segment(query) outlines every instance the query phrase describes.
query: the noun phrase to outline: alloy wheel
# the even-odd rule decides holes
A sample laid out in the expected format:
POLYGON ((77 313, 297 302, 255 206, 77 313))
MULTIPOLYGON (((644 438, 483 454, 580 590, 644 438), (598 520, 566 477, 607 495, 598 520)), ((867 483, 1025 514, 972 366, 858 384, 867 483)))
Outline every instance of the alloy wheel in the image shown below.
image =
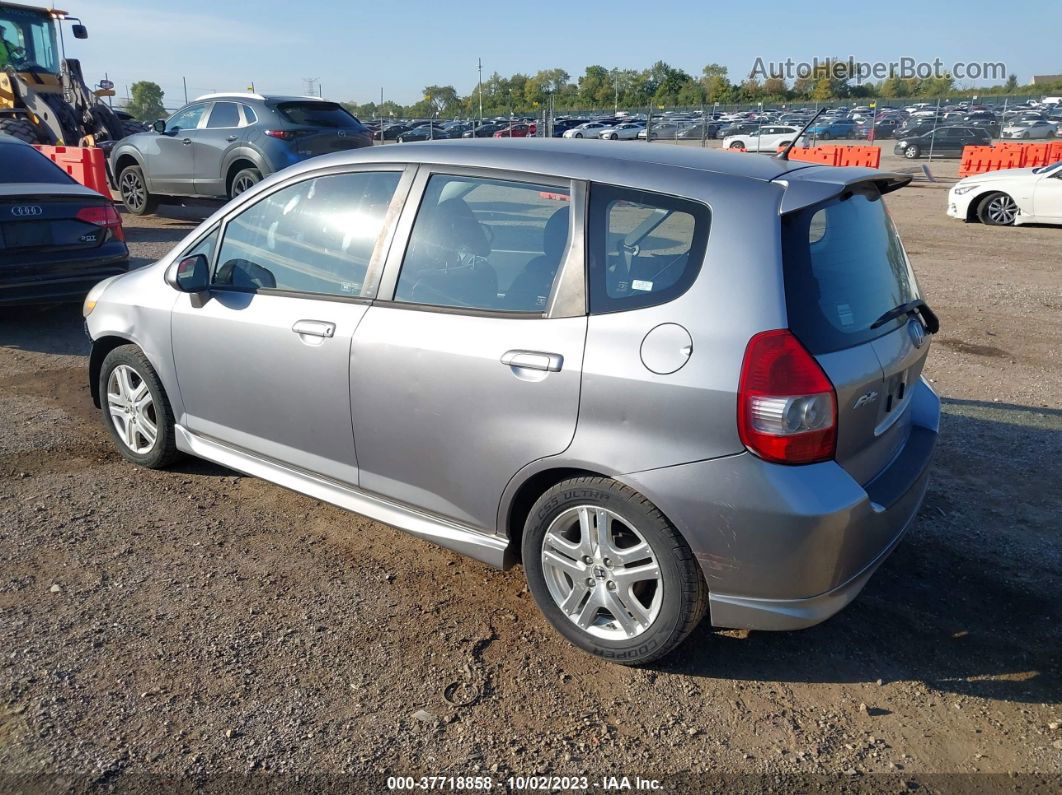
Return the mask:
POLYGON ((146 191, 142 181, 139 175, 133 171, 127 171, 121 176, 120 191, 124 203, 134 212, 140 210, 144 205, 146 201, 146 191))
POLYGON ((652 625, 660 611, 663 595, 663 582, 659 565, 653 550, 636 528, 614 512, 595 505, 582 505, 565 510, 551 523, 543 538, 541 556, 544 577, 550 594, 562 613, 585 632, 602 639, 623 640, 638 636, 652 625))
POLYGON ((158 419, 153 398, 147 384, 137 371, 131 367, 123 364, 114 368, 108 378, 106 399, 108 411, 120 438, 125 446, 134 453, 141 455, 148 453, 154 446, 158 436, 158 419))
POLYGON ((1017 206, 1015 201, 1009 196, 1005 194, 1000 194, 990 200, 986 212, 990 219, 995 223, 1001 225, 1011 225, 1017 216, 1017 206))
POLYGON ((232 193, 233 197, 237 196, 248 190, 256 184, 257 184, 255 180, 248 176, 244 175, 239 177, 233 182, 232 193))

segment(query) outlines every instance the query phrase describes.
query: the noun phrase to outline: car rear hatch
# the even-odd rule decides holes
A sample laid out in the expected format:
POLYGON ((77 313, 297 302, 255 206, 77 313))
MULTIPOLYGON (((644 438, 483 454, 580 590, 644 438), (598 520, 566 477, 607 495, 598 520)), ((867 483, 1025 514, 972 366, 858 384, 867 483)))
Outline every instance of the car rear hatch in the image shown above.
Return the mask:
POLYGON ((928 308, 920 306, 921 294, 907 255, 886 211, 878 183, 866 181, 845 185, 832 196, 787 212, 783 202, 782 229, 786 299, 790 330, 816 359, 835 387, 837 402, 836 461, 859 483, 865 486, 886 470, 902 451, 912 431, 911 400, 929 350, 929 330, 936 331, 936 319, 928 308))
POLYGON ((300 156, 307 157, 371 145, 371 133, 352 115, 338 103, 313 100, 277 102, 276 110, 288 123, 276 136, 290 141, 300 156))

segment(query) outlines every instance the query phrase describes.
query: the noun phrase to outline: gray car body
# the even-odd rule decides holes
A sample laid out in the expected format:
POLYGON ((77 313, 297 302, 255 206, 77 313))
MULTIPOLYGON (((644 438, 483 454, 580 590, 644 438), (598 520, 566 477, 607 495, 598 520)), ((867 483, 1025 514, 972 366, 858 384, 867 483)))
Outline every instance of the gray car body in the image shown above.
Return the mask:
MULTIPOLYGON (((109 156, 112 173, 117 177, 129 164, 139 165, 143 170, 147 188, 152 194, 170 196, 216 198, 228 198, 233 177, 244 168, 256 168, 264 177, 311 156, 300 156, 287 142, 265 135, 265 129, 283 130, 297 128, 276 109, 277 103, 313 101, 313 97, 279 96, 264 97, 250 94, 219 94, 202 97, 181 107, 170 118, 198 105, 205 107, 195 128, 171 134, 151 130, 126 137, 114 146, 109 156), (238 127, 206 127, 214 104, 221 102, 236 103, 240 108, 238 127), (245 108, 251 108, 254 117, 249 117, 245 108)), ((361 136, 349 136, 350 148, 373 145, 368 130, 361 136)))
POLYGON ((671 520, 692 548, 709 586, 711 622, 718 626, 790 630, 820 622, 852 600, 910 525, 924 495, 939 419, 939 400, 920 374, 927 349, 916 350, 904 326, 854 349, 817 357, 836 387, 841 423, 836 460, 801 466, 770 464, 745 450, 736 427, 736 392, 745 346, 755 333, 787 326, 779 214, 824 201, 856 183, 874 181, 885 193, 910 179, 870 169, 841 168, 633 143, 469 140, 382 147, 318 158, 265 181, 214 214, 161 261, 107 283, 87 324, 94 342, 90 368, 94 398, 100 363, 109 349, 129 341, 141 347, 157 371, 173 406, 180 449, 367 515, 500 567, 512 564, 530 505, 545 489, 572 475, 591 473, 613 478, 643 493, 671 520), (574 211, 568 250, 544 316, 515 318, 463 311, 428 311, 390 301, 422 191, 430 173, 500 175, 569 187, 574 211), (168 286, 164 275, 191 244, 270 190, 319 174, 381 168, 401 169, 404 174, 370 268, 368 296, 340 301, 292 296, 188 296, 168 286), (711 208, 711 227, 701 273, 684 294, 662 305, 607 314, 589 314, 585 283, 584 212, 591 183, 618 185, 690 198, 711 208), (687 363, 669 376, 651 372, 642 361, 648 332, 666 323, 688 328, 694 342, 687 363), (255 410, 258 389, 325 420, 306 438, 297 438, 282 418, 255 410), (561 370, 533 380, 498 361, 510 349, 548 351, 564 358, 561 370), (898 372, 914 380, 891 417, 878 405, 856 411, 860 397, 898 372), (331 353, 305 348, 290 328, 300 318, 321 318, 337 324, 331 353), (221 362, 211 354, 221 333, 240 354, 221 362))

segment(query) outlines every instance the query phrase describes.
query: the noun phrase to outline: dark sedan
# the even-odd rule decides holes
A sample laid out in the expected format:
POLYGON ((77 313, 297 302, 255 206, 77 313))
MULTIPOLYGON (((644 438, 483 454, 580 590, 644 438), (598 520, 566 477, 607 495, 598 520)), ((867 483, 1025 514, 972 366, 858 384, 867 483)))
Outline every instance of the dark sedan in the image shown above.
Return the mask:
POLYGON ((34 303, 82 299, 93 285, 102 279, 128 270, 128 251, 120 218, 112 200, 77 183, 50 160, 31 146, 11 137, 0 135, 0 304, 34 303))
POLYGON ((503 123, 497 122, 486 122, 472 129, 466 130, 462 135, 463 138, 493 137, 494 133, 508 126, 508 122, 503 123))
POLYGON ((971 127, 946 126, 918 136, 905 135, 898 139, 894 147, 894 154, 901 155, 909 159, 915 159, 932 154, 935 157, 961 157, 964 146, 987 146, 991 144, 991 136, 983 128, 971 127))
POLYGON ((450 137, 449 133, 439 125, 435 124, 422 124, 399 134, 396 139, 399 143, 446 139, 450 137))

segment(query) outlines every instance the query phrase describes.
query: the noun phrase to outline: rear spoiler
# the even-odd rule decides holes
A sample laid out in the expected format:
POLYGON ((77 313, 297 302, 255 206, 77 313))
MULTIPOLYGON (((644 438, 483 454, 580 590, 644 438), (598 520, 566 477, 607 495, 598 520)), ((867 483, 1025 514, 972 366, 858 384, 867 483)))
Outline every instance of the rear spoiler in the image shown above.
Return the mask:
POLYGON ((909 185, 914 175, 880 171, 869 168, 822 166, 810 166, 785 173, 772 181, 786 187, 778 213, 784 214, 828 200, 840 194, 847 188, 860 184, 873 183, 883 195, 909 185))

